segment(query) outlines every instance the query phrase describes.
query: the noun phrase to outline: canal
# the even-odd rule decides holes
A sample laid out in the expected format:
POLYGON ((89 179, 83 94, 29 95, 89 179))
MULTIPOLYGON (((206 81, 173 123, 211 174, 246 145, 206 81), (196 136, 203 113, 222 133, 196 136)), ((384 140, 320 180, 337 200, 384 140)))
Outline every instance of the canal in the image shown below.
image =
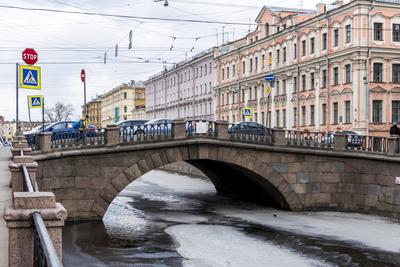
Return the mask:
POLYGON ((197 267, 218 266, 285 266, 400 266, 400 224, 387 218, 351 213, 327 212, 288 212, 276 210, 217 194, 212 183, 205 179, 157 170, 150 172, 131 184, 116 198, 108 209, 102 222, 68 223, 64 229, 63 240, 64 266, 193 266, 197 267))

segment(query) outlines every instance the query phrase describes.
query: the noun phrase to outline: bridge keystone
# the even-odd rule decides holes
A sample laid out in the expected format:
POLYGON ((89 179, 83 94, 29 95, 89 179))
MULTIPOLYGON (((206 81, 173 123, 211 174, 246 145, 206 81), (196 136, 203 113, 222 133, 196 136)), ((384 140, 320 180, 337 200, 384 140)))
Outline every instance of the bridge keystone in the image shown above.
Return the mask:
POLYGON ((186 123, 184 120, 180 119, 176 120, 175 119, 172 125, 172 131, 174 140, 179 140, 186 139, 186 123))
POLYGON ((115 125, 107 125, 105 133, 105 141, 107 146, 116 146, 120 144, 120 128, 115 125))
POLYGON ((215 128, 216 134, 218 139, 223 140, 228 140, 229 138, 228 128, 229 124, 227 121, 218 120, 216 121, 215 122, 215 128))

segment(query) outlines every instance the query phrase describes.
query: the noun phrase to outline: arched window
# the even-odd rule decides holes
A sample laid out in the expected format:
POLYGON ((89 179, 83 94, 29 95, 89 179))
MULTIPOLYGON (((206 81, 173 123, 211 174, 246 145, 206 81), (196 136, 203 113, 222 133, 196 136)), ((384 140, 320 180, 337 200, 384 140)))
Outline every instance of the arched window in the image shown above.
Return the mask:
POLYGON ((265 26, 265 32, 267 38, 269 35, 269 23, 266 23, 265 26))

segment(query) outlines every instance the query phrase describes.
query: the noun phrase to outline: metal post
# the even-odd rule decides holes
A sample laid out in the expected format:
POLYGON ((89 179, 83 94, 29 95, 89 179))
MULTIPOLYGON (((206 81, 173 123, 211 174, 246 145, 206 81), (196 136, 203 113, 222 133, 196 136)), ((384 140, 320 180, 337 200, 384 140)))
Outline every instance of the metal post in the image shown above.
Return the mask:
POLYGON ((86 100, 86 79, 85 77, 84 84, 84 115, 86 118, 87 113, 86 100))
POLYGON ((30 109, 29 96, 27 96, 28 106, 27 104, 28 109, 29 123, 29 128, 31 129, 32 128, 31 125, 31 114, 30 109))
POLYGON ((16 128, 17 134, 19 131, 19 96, 18 89, 19 87, 18 82, 19 78, 18 75, 19 69, 19 65, 20 64, 16 63, 16 128))
POLYGON ((45 112, 45 108, 44 97, 42 97, 42 132, 44 132, 44 127, 45 129, 44 124, 45 124, 44 122, 45 112))

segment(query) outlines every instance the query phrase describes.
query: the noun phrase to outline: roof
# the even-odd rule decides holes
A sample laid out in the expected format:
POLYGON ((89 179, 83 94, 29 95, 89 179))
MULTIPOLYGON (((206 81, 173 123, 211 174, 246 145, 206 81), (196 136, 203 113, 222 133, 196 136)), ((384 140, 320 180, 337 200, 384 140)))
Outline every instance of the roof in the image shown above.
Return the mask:
POLYGON ((263 6, 263 7, 259 13, 256 18, 256 21, 258 21, 261 15, 264 11, 268 9, 275 13, 282 12, 288 12, 300 14, 307 14, 314 13, 317 11, 315 10, 308 9, 290 8, 285 7, 267 6, 263 6))

